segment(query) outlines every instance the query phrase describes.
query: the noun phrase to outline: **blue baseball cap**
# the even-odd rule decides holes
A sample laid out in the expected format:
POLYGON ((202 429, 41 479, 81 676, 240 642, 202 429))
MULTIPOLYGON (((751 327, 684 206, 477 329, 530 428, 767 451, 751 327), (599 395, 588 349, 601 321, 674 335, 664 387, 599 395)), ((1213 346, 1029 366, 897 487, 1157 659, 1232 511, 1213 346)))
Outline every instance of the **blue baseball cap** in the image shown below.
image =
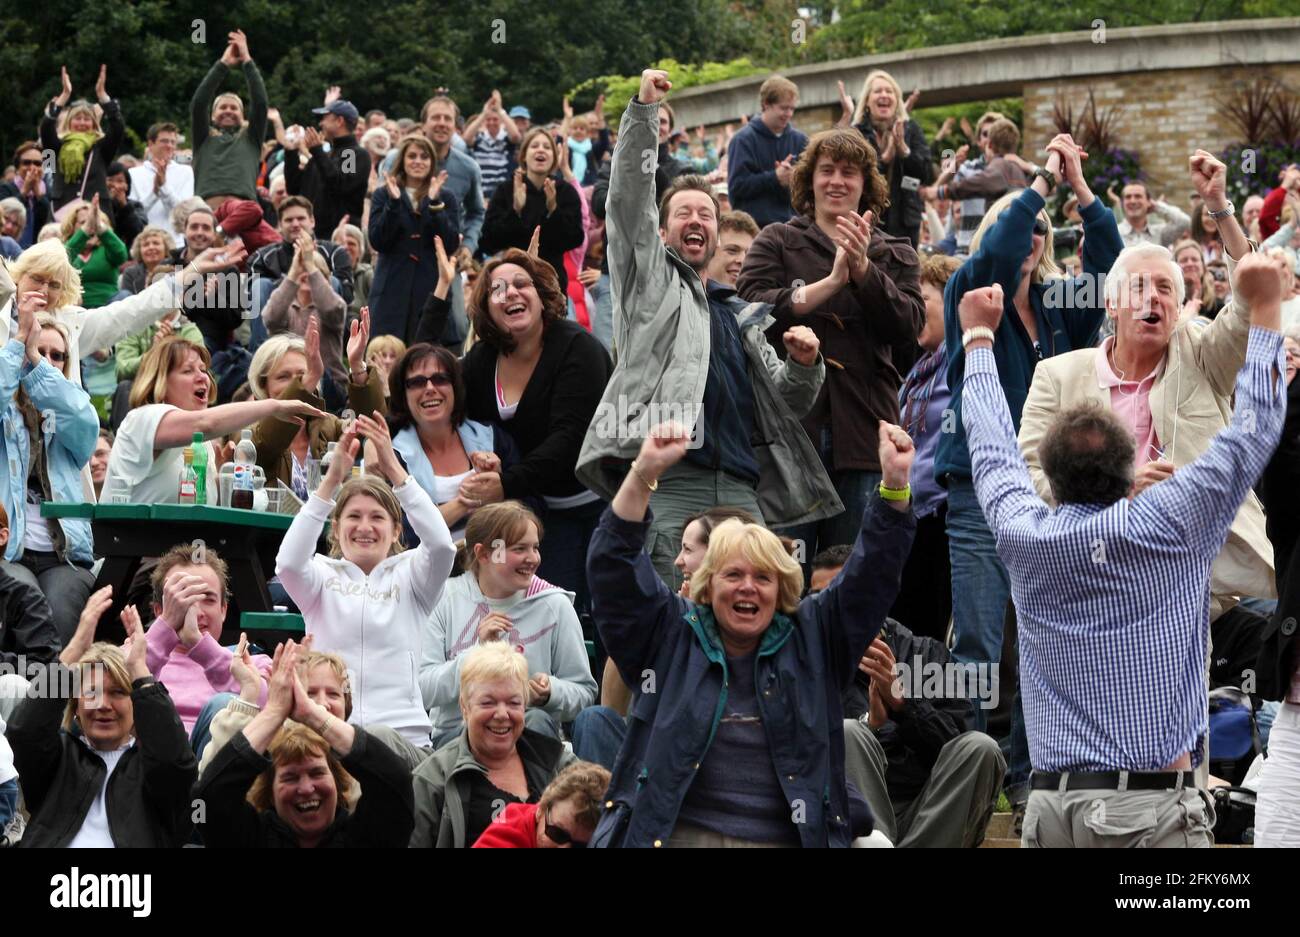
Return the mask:
POLYGON ((531 121, 531 114, 528 108, 521 106, 515 106, 508 111, 508 116, 512 118, 523 118, 531 121))
POLYGON ((332 114, 342 117, 350 125, 355 125, 359 119, 359 111, 351 102, 339 99, 324 107, 313 109, 311 113, 321 115, 332 114))

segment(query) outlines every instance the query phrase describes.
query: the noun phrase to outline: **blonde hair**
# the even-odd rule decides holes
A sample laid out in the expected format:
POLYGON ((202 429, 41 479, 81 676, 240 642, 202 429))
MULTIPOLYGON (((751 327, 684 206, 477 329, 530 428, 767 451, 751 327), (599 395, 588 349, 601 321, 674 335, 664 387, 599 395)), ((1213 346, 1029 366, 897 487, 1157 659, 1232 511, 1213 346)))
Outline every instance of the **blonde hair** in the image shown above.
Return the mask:
POLYGON ((406 352, 407 347, 404 341, 393 335, 382 335, 371 339, 365 353, 367 362, 374 357, 385 352, 392 352, 399 358, 406 352))
POLYGON ((490 641, 476 645, 461 657, 460 672, 459 704, 463 710, 467 705, 470 688, 477 684, 505 681, 517 683, 526 705, 529 698, 529 666, 526 657, 504 641, 490 641))
POLYGON ((93 132, 99 140, 104 137, 101 113, 96 106, 85 100, 77 100, 70 104, 60 112, 56 126, 56 133, 61 138, 70 133, 70 126, 72 118, 78 114, 87 114, 92 120, 94 127, 93 132))
POLYGON ((37 275, 59 284, 61 288, 56 295, 52 295, 47 311, 53 312, 66 307, 78 305, 82 297, 82 285, 80 273, 69 261, 66 248, 62 242, 53 239, 37 243, 23 252, 17 260, 7 265, 12 279, 21 290, 21 277, 28 275, 37 275))
POLYGON ((703 562, 690 579, 691 599, 698 604, 707 605, 711 601, 709 593, 711 579, 738 553, 760 570, 775 574, 778 579, 777 609, 786 614, 794 613, 803 590, 803 573, 799 564, 792 558, 776 535, 761 525, 748 523, 733 518, 722 522, 711 533, 703 562))
MULTIPOLYGON (((83 207, 88 207, 93 203, 80 199, 72 201, 67 207, 67 212, 60 224, 60 239, 66 243, 72 236, 78 225, 78 215, 83 207)), ((108 230, 113 230, 113 226, 107 214, 99 210, 99 220, 101 229, 108 230)))
MULTIPOLYGON (((91 671, 96 667, 102 667, 105 676, 111 678, 118 687, 130 692, 132 685, 123 652, 118 646, 105 642, 95 642, 87 650, 76 665, 80 673, 80 681, 82 689, 88 684, 91 671)), ((62 723, 63 728, 68 731, 72 730, 75 723, 77 707, 80 695, 68 698, 62 723)), ((143 641, 143 634, 138 639, 143 641)))
POLYGON ((306 682, 306 675, 319 666, 327 666, 340 681, 344 697, 345 719, 350 717, 352 710, 352 694, 350 680, 346 663, 340 654, 332 652, 309 651, 299 659, 298 666, 304 677, 304 686, 306 682))
POLYGON ((66 378, 71 364, 70 351, 70 335, 68 327, 60 322, 53 316, 48 313, 43 312, 37 314, 35 321, 38 331, 47 329, 55 331, 60 334, 63 339, 65 347, 65 358, 62 369, 62 373, 66 378))
POLYGON ((218 105, 225 101, 232 100, 238 105, 241 118, 241 128, 247 128, 249 123, 244 114, 243 102, 237 93, 230 92, 226 92, 216 96, 213 100, 211 118, 215 118, 218 105))
POLYGON ((331 524, 327 539, 331 557, 338 558, 343 556, 338 536, 339 523, 348 502, 356 496, 366 495, 375 499, 394 521, 397 535, 389 551, 389 557, 404 551, 403 536, 403 513, 400 503, 387 482, 376 475, 366 475, 351 479, 343 484, 336 498, 336 503, 330 517, 331 524))
POLYGON ((492 550, 498 542, 507 546, 520 540, 526 535, 529 523, 535 526, 539 540, 543 537, 543 528, 540 520, 534 512, 518 500, 509 500, 478 507, 470 517, 465 529, 465 553, 463 557, 463 567, 477 578, 480 563, 473 548, 478 544, 492 550))
MULTIPOLYGON (((254 399, 265 399, 268 395, 266 383, 269 374, 287 353, 296 352, 306 356, 305 340, 293 333, 280 333, 269 338, 260 346, 250 362, 247 375, 248 384, 254 399)), ((306 388, 314 392, 316 388, 306 388)))
POLYGON ((191 350, 198 354, 210 381, 209 406, 215 396, 216 382, 210 366, 210 356, 204 345, 192 342, 178 335, 172 335, 158 342, 143 356, 130 390, 129 403, 132 408, 163 402, 166 395, 168 378, 172 371, 182 366, 191 350))
MULTIPOLYGON (((1031 276, 1031 283, 1041 283, 1050 278, 1060 278, 1065 275, 1054 259, 1054 241, 1051 220, 1045 209, 1036 215, 1048 225, 1048 231, 1044 238, 1044 247, 1042 255, 1031 276)), ((1012 202, 1018 198, 1023 190, 1012 190, 1001 197, 988 208, 972 238, 969 249, 971 256, 977 252, 987 230, 993 225, 1012 202)))
POLYGON ((878 79, 886 81, 893 88, 896 98, 896 108, 891 120, 895 120, 902 116, 903 120, 908 118, 904 105, 904 97, 901 87, 891 74, 881 69, 875 69, 868 74, 864 81, 857 105, 852 120, 854 125, 860 124, 866 112, 868 96, 872 84, 878 79))
POLYGON ((339 807, 343 805, 343 793, 353 782, 353 778, 343 767, 324 738, 309 727, 288 719, 272 740, 266 753, 271 762, 254 781, 249 790, 246 799, 258 811, 274 810, 274 784, 276 772, 282 764, 300 762, 312 756, 324 756, 335 781, 339 807))

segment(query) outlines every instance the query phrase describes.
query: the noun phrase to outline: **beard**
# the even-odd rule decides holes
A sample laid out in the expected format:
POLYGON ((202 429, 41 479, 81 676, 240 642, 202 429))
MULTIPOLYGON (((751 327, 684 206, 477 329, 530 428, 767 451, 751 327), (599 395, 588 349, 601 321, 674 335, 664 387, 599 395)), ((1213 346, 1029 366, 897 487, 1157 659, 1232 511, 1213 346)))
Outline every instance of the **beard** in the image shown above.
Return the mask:
POLYGON ((684 243, 685 232, 667 241, 667 245, 675 251, 680 258, 698 274, 705 273, 717 250, 717 242, 709 240, 708 235, 705 233, 705 241, 704 252, 699 259, 694 259, 684 243))

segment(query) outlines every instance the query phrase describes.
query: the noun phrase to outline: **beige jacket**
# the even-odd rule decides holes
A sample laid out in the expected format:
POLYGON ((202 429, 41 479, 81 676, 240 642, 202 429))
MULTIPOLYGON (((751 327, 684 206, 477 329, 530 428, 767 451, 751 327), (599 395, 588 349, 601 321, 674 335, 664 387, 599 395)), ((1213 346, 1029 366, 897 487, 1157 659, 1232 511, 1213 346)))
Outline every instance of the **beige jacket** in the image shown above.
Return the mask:
MULTIPOLYGON (((1150 392, 1149 402, 1155 434, 1176 468, 1187 465, 1207 449, 1213 437, 1231 422, 1231 399, 1238 370, 1244 365, 1249 329, 1249 312, 1242 305, 1230 302, 1213 322, 1195 319, 1178 324, 1171 338, 1169 349, 1150 392)), ((1099 383, 1095 364, 1100 348, 1088 348, 1049 358, 1039 363, 1021 417, 1019 445, 1037 491, 1049 504, 1054 503, 1039 457, 1039 445, 1054 416, 1075 404, 1092 399, 1110 410, 1110 390, 1099 383)), ((1212 618, 1236 604, 1235 596, 1276 597, 1273 552, 1259 499, 1251 491, 1237 514, 1226 542, 1211 568, 1212 618)))

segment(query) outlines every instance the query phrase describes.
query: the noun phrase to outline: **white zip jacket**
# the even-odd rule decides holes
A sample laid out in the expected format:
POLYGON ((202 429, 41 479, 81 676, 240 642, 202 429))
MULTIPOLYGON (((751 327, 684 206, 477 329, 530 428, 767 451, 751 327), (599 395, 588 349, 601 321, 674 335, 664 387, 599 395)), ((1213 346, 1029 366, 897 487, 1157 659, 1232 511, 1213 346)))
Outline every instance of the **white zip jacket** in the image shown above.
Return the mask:
POLYGON ((314 636, 314 649, 340 653, 348 667, 353 705, 350 722, 360 726, 382 725, 390 727, 419 748, 431 746, 431 727, 417 680, 423 628, 439 600, 456 554, 446 523, 425 491, 410 476, 395 492, 421 542, 419 546, 384 559, 367 577, 352 561, 315 554, 316 543, 335 503, 313 494, 295 518, 283 541, 275 563, 278 577, 303 614, 307 633, 314 636))

